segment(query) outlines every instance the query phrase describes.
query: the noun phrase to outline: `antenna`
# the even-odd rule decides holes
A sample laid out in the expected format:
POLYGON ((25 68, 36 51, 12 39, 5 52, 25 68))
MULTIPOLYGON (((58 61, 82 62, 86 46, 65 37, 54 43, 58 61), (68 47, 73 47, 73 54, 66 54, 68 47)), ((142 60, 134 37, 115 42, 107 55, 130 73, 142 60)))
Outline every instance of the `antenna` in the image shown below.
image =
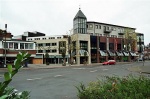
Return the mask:
POLYGON ((79 4, 79 6, 79 11, 81 8, 79 4))

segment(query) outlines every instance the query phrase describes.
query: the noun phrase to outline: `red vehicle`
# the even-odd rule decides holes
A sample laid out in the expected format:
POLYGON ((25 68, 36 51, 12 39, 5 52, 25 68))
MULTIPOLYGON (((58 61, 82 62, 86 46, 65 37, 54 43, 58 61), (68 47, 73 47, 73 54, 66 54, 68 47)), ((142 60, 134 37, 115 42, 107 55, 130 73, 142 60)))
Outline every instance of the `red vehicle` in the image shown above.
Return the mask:
POLYGON ((115 65, 116 63, 116 61, 114 60, 108 60, 110 61, 103 62, 102 65, 115 65))

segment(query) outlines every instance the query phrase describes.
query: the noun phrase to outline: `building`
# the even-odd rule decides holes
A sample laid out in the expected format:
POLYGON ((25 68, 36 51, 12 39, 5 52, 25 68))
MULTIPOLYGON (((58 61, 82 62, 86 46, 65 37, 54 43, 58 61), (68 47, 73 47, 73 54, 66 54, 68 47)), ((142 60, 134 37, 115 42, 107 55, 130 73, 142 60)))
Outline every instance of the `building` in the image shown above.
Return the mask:
POLYGON ((142 46, 144 46, 144 34, 140 33, 140 37, 141 41, 138 41, 137 38, 139 37, 139 33, 136 33, 136 28, 134 28, 123 26, 110 24, 97 22, 91 21, 87 21, 87 19, 86 17, 80 9, 79 10, 73 20, 73 29, 74 33, 71 37, 71 39, 75 39, 72 42, 73 46, 75 46, 72 52, 74 59, 76 59, 77 64, 82 64, 86 60, 88 64, 93 63, 97 63, 105 61, 112 59, 114 59, 118 61, 131 61, 137 58, 137 56, 138 56, 136 52, 139 52, 140 49, 143 50, 143 47, 140 48, 139 45, 142 46))
POLYGON ((36 32, 24 32, 24 34, 23 35, 13 36, 13 39, 21 40, 26 41, 27 36, 28 37, 32 37, 45 36, 45 34, 40 32, 34 31, 36 32))
POLYGON ((12 37, 11 33, 7 33, 5 30, 5 33, 1 32, 2 35, 0 35, 1 40, 0 41, 0 67, 3 67, 6 61, 6 64, 13 64, 15 59, 16 59, 17 54, 21 51, 24 51, 29 53, 30 55, 31 53, 31 56, 28 62, 28 63, 32 63, 32 60, 35 56, 36 52, 35 47, 35 43, 30 41, 29 43, 29 41, 25 41, 12 39, 12 37))
POLYGON ((65 56, 67 62, 69 61, 68 46, 68 36, 66 35, 56 35, 54 36, 47 36, 31 37, 27 37, 26 39, 27 41, 31 41, 36 42, 36 55, 33 61, 33 64, 41 64, 45 63, 45 54, 48 53, 49 55, 48 63, 49 62, 51 64, 58 64, 62 63, 62 58, 63 60, 62 53, 65 49, 66 58, 65 56))

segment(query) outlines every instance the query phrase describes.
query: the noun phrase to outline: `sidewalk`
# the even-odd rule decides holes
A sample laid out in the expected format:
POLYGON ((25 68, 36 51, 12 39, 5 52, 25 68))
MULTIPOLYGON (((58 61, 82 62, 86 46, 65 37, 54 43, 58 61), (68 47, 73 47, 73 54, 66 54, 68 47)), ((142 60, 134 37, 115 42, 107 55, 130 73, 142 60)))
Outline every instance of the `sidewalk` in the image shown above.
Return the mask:
POLYGON ((141 64, 141 66, 133 66, 133 67, 128 68, 128 70, 130 70, 130 71, 139 72, 139 73, 146 73, 146 74, 150 74, 150 65, 149 64, 145 64, 145 63, 150 63, 150 61, 148 60, 144 62, 144 65, 143 62, 140 63, 141 64), (141 63, 142 63, 142 64, 141 63))
MULTIPOLYGON (((41 68, 61 68, 68 67, 71 65, 67 64, 65 65, 67 66, 62 66, 62 64, 52 64, 48 65, 44 64, 28 64, 28 68, 32 68, 30 69, 34 68, 38 68, 36 69, 41 68)), ((81 66, 85 66, 87 65, 81 64, 74 64, 70 66, 73 67, 77 67, 81 66)), ((102 63, 94 63, 90 64, 87 64, 88 67, 88 65, 92 66, 91 65, 93 66, 97 65, 95 66, 99 65, 102 66, 102 63)), ((117 64, 128 64, 131 62, 117 62, 117 64)))
MULTIPOLYGON (((75 64, 70 66, 68 63, 66 66, 62 66, 62 64, 52 64, 48 65, 44 64, 28 64, 28 68, 31 69, 40 69, 44 68, 42 69, 46 68, 44 69, 49 68, 49 69, 58 68, 62 68, 69 67, 73 67, 86 66, 83 64, 78 64, 80 65, 75 64)), ((150 66, 146 65, 142 66, 135 66, 128 68, 128 70, 136 72, 145 73, 150 74, 150 66)), ((94 66, 98 65, 102 66, 102 63, 93 63, 91 64, 87 64, 87 66, 90 65, 94 65, 92 66, 96 65, 94 66)), ((116 64, 130 64, 130 62, 119 62, 116 64)))
MULTIPOLYGON (((62 66, 62 64, 52 64, 48 65, 44 64, 28 64, 28 67, 26 68, 35 69, 40 69, 44 68, 42 69, 47 68, 62 68, 69 67, 73 67, 86 66, 83 64, 78 64, 80 65, 76 64, 70 65, 71 64, 66 64, 66 66, 62 66)), ((91 64, 94 65, 101 65, 101 63, 97 63, 95 64, 91 64)), ((87 66, 89 65, 88 63, 87 66)))
POLYGON ((131 71, 143 73, 150 74, 150 66, 135 66, 127 69, 131 71))

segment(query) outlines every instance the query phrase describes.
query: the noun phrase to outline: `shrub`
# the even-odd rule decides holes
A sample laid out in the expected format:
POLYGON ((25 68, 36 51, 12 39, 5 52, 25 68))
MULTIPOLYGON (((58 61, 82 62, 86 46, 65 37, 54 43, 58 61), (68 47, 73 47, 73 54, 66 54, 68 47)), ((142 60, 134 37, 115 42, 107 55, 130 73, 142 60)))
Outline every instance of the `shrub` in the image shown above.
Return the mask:
POLYGON ((17 54, 17 58, 14 62, 14 69, 11 64, 7 65, 8 72, 5 72, 4 75, 4 81, 2 82, 0 82, 0 99, 28 99, 29 97, 29 92, 27 91, 25 91, 18 93, 16 89, 11 87, 9 87, 9 85, 12 80, 13 76, 15 76, 15 74, 17 74, 19 70, 23 67, 23 65, 27 60, 30 56, 30 54, 23 52, 19 52, 19 54, 17 54))
POLYGON ((136 77, 131 75, 129 75, 129 76, 121 78, 117 77, 109 77, 107 76, 105 77, 106 79, 102 81, 99 80, 94 82, 91 82, 86 86, 82 83, 81 82, 79 86, 76 86, 76 87, 78 91, 78 95, 77 95, 79 99, 150 99, 150 79, 143 76, 136 77))

